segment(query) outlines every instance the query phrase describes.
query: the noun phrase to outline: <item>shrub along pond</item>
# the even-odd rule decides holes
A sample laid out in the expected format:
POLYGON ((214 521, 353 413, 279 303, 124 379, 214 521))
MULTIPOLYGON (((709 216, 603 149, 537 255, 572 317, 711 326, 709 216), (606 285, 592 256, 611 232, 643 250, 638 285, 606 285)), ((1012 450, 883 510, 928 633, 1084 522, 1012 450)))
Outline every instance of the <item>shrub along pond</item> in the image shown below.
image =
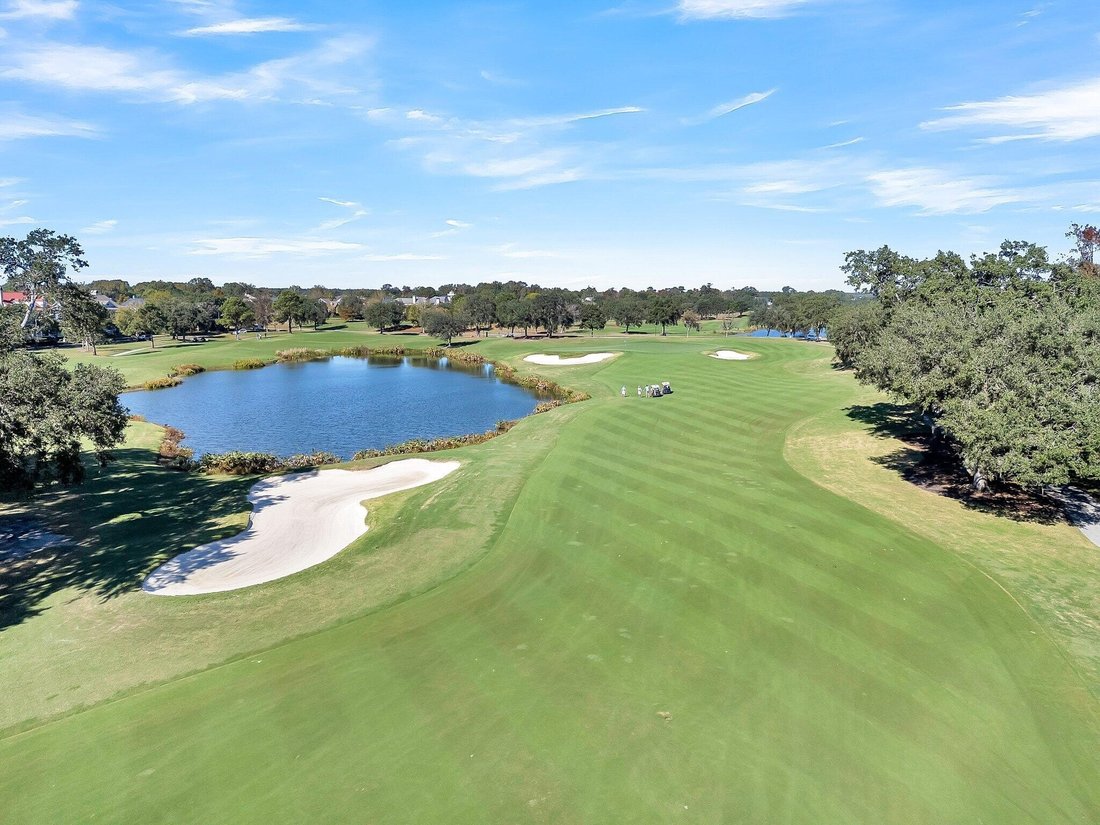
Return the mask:
POLYGON ((204 372, 190 377, 171 389, 128 393, 121 399, 126 407, 150 421, 179 428, 187 434, 183 446, 193 449, 196 456, 239 450, 286 455, 326 450, 348 460, 359 450, 377 449, 403 441, 461 435, 493 429, 498 421, 520 418, 533 412, 541 397, 534 392, 501 380, 489 364, 466 365, 443 359, 400 357, 337 357, 322 360, 277 364, 260 369, 204 372))

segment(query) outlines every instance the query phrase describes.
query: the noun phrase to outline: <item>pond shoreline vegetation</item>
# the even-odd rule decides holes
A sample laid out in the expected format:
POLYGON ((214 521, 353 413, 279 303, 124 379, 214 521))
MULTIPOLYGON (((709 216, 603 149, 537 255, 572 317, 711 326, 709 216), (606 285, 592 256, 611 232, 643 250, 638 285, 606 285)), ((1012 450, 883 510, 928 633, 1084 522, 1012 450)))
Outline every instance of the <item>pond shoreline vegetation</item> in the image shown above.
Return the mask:
MULTIPOLYGON (((453 362, 467 366, 489 365, 498 379, 527 389, 544 399, 537 404, 531 414, 540 414, 564 405, 589 400, 590 395, 535 375, 521 375, 508 363, 489 359, 477 353, 450 350, 439 347, 411 350, 404 347, 362 347, 322 348, 295 348, 277 351, 275 361, 252 359, 235 361, 231 369, 256 369, 273 365, 325 360, 335 357, 371 358, 376 357, 411 357, 415 359, 453 362)), ((192 449, 180 445, 186 434, 166 423, 164 437, 157 453, 157 463, 167 468, 184 472, 235 475, 248 475, 311 470, 323 466, 344 463, 341 457, 327 450, 281 456, 270 452, 233 450, 220 453, 208 453, 196 460, 192 449)), ((455 436, 446 436, 430 439, 415 438, 378 448, 364 449, 354 453, 352 461, 381 457, 437 452, 483 443, 509 431, 517 422, 513 420, 501 420, 494 429, 455 436)), ((207 368, 194 364, 174 367, 172 375, 146 382, 144 389, 161 389, 180 385, 183 376, 206 372, 207 368)))

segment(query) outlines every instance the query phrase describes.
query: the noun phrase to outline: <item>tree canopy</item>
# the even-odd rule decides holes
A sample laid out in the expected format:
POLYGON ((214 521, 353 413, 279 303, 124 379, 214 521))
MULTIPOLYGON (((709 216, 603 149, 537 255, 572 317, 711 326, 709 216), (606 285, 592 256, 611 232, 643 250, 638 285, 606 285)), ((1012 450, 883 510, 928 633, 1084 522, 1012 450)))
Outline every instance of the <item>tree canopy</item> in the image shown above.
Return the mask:
POLYGON ((423 311, 422 316, 422 325, 425 332, 429 335, 444 340, 449 346, 452 339, 463 332, 466 326, 464 319, 452 312, 445 309, 433 308, 423 311))
POLYGON ((121 374, 113 368, 79 364, 70 372, 63 357, 55 353, 35 354, 22 350, 0 353, 0 490, 26 490, 52 479, 68 484, 82 481, 84 470, 81 460, 82 438, 91 443, 101 464, 111 459, 110 450, 122 441, 127 421, 126 411, 118 402, 118 395, 126 386, 121 374))
POLYGON ((24 329, 32 325, 34 316, 43 310, 44 304, 57 299, 61 288, 71 283, 71 275, 88 266, 83 250, 75 238, 67 235, 60 235, 48 229, 34 229, 22 241, 9 237, 0 238, 0 264, 11 288, 25 293, 27 300, 21 325, 24 329))
POLYGON ((849 253, 850 283, 872 297, 834 312, 828 328, 840 362, 854 369, 858 378, 906 401, 933 422, 959 457, 976 489, 985 489, 991 481, 1034 488, 1100 477, 1100 290, 1087 265, 1074 267, 1051 262, 1045 249, 1030 243, 1006 241, 997 252, 966 259, 943 251, 929 260, 910 259, 884 247, 874 253, 849 253))

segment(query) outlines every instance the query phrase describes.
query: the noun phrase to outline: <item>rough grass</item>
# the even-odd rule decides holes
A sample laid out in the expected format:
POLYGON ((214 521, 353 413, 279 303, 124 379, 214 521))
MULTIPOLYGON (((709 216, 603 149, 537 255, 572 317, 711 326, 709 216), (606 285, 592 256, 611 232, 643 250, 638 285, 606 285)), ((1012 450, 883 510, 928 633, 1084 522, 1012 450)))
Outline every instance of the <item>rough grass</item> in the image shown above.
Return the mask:
MULTIPOLYGON (((1097 561, 1100 551, 1058 513, 1031 507, 1035 520, 1013 519, 1000 512, 996 496, 963 502, 905 480, 902 469, 918 465, 923 456, 901 437, 912 429, 903 412, 875 393, 866 390, 855 396, 849 409, 828 408, 793 427, 785 453, 789 463, 822 485, 894 520, 915 533, 936 542, 981 570, 1012 594, 1045 632, 1053 634, 1082 670, 1092 691, 1100 698, 1100 587, 1097 583, 1097 561), (890 416, 890 432, 866 423, 867 410, 890 416)), ((841 375, 834 380, 848 382, 848 376, 841 375)), ((1013 501, 1013 509, 1019 512, 1019 502, 1013 501)))
MULTIPOLYGON (((113 599, 77 579, 35 603, 38 611, 0 633, 0 684, 14 722, 124 689, 128 696, 0 740, 0 806, 6 821, 401 822, 780 822, 799 823, 1088 822, 1100 813, 1097 700, 1045 617, 1007 582, 988 576, 977 541, 969 559, 954 540, 916 529, 907 515, 874 511, 861 488, 893 483, 877 475, 838 495, 790 466, 821 453, 798 441, 803 436, 853 438, 859 427, 842 415, 809 434, 807 420, 848 407, 863 397, 850 378, 829 371, 829 348, 787 341, 738 340, 754 361, 722 362, 704 356, 712 341, 622 339, 622 358, 570 372, 569 381, 594 399, 526 419, 503 437, 456 452, 464 467, 439 483, 376 504, 367 537, 323 566, 249 591, 186 599, 147 599, 131 592, 143 569, 243 518, 244 482, 210 479, 210 487, 187 493, 157 470, 95 480, 80 498, 105 508, 96 513, 57 504, 95 537, 104 516, 116 514, 103 565, 126 563, 113 599), (676 394, 660 399, 618 398, 618 388, 668 379, 676 394)), ((477 351, 530 373, 522 354, 581 346, 577 339, 558 342, 487 341, 477 351)), ((1030 526, 1003 519, 991 544, 1026 543, 1027 530, 1050 531, 1052 551, 1072 535, 1056 525, 1030 526)), ((938 515, 912 498, 913 518, 938 515)))

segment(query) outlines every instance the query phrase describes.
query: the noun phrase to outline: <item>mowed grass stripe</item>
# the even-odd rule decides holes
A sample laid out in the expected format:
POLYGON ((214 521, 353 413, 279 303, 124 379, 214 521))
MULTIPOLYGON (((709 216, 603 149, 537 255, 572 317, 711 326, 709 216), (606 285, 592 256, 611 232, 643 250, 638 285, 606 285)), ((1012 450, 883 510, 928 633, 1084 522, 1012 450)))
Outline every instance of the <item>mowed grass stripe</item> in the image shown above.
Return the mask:
MULTIPOLYGON (((595 395, 562 426, 553 447, 523 486, 490 548, 472 569, 413 600, 182 682, 176 682, 0 743, 0 759, 16 768, 0 777, 0 801, 15 800, 16 822, 112 815, 113 821, 169 821, 179 809, 202 821, 484 821, 1086 822, 1096 813, 1097 736, 1087 711, 1062 700, 1080 688, 1059 654, 997 586, 938 547, 800 477, 781 459, 785 429, 821 404, 845 404, 846 384, 817 380, 812 370, 826 371, 825 350, 781 342, 745 342, 761 358, 724 364, 681 344, 630 341, 623 357, 569 379, 595 395), (634 390, 636 378, 672 381, 677 393, 667 399, 616 398, 621 383, 634 390), (145 776, 158 742, 169 742, 168 754, 145 776), (183 809, 181 786, 204 788, 183 809)), ((522 429, 478 448, 476 455, 506 454, 522 429)), ((554 423, 557 411, 522 426, 537 429, 554 423)), ((485 352, 514 352, 509 342, 489 342, 485 352)), ((463 488, 476 507, 476 478, 463 488)))

